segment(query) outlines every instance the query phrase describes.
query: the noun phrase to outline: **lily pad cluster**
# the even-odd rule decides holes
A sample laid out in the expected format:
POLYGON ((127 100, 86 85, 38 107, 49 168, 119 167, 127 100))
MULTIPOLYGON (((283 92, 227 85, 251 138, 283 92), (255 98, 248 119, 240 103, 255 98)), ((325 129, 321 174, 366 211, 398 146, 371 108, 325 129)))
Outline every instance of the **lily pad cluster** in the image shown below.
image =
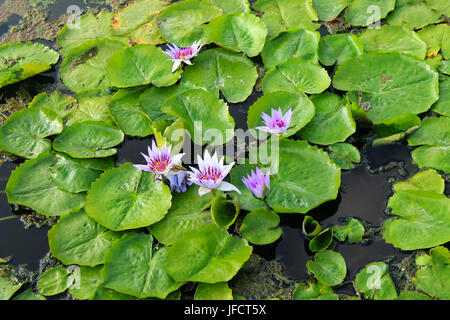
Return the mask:
MULTIPOLYGON (((450 207, 442 174, 450 174, 450 144, 448 100, 448 25, 442 23, 448 14, 448 1, 342 0, 333 2, 318 0, 259 0, 250 5, 247 0, 186 0, 173 3, 165 0, 135 0, 115 12, 88 13, 82 16, 77 27, 68 24, 58 34, 57 51, 38 44, 10 44, 0 47, 0 88, 45 71, 62 58, 59 75, 69 94, 58 91, 38 94, 27 108, 11 115, 0 129, 0 148, 25 160, 11 175, 5 190, 10 203, 31 208, 42 215, 60 217, 48 234, 51 254, 65 265, 48 269, 40 278, 34 291, 24 291, 15 298, 37 299, 67 291, 77 299, 179 299, 183 285, 197 283, 194 299, 233 299, 229 283, 252 254, 253 246, 273 243, 282 237, 281 214, 304 214, 303 231, 315 256, 305 265, 312 278, 298 285, 292 295, 296 299, 340 299, 335 290, 348 279, 345 259, 332 248, 335 241, 356 244, 363 240, 366 230, 364 223, 352 217, 346 223, 323 228, 308 212, 339 195, 342 170, 351 170, 362 160, 353 138, 358 128, 372 127, 376 145, 404 140, 413 148, 412 159, 422 170, 408 180, 394 185, 394 194, 389 200, 390 216, 383 222, 383 239, 401 250, 429 249, 429 253, 416 261, 419 268, 413 284, 427 295, 415 291, 398 293, 385 262, 370 262, 353 280, 359 299, 442 298, 448 297, 448 251, 442 246, 449 241, 450 207), (117 163, 116 152, 127 137, 142 137, 155 142, 160 149, 169 144, 175 154, 181 151, 185 138, 204 148, 219 148, 235 140, 235 122, 229 113, 234 104, 246 101, 256 92, 246 118, 251 137, 261 140, 248 148, 245 160, 230 170, 231 188, 220 189, 186 184, 178 190, 156 173, 125 163, 117 163), (318 28, 336 18, 360 28, 360 33, 320 35, 318 28), (260 194, 242 179, 255 171, 268 176, 260 194), (278 131, 271 131, 268 122, 277 120, 278 131), (262 130, 271 135, 265 141, 261 139, 262 130), (178 51, 189 55, 171 56, 178 51)), ((17 278, 0 274, 0 298, 10 299, 23 285, 17 278)), ((177 172, 187 169, 177 165, 177 172)))

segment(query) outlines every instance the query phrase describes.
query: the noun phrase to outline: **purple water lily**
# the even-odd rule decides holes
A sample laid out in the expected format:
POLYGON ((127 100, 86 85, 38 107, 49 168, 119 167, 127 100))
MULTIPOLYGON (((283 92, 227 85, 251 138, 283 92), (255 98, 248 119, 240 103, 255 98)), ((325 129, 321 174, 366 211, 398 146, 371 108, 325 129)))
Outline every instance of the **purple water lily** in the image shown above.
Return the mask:
POLYGON ((251 170, 251 174, 246 177, 242 178, 242 181, 253 194, 257 198, 262 199, 265 197, 266 193, 270 188, 270 175, 269 171, 265 176, 263 173, 258 167, 255 171, 251 170))
POLYGON ((223 180, 228 174, 232 167, 234 166, 235 162, 227 165, 223 165, 224 158, 222 157, 219 162, 216 152, 212 157, 206 149, 203 160, 199 155, 198 157, 198 169, 191 167, 192 172, 187 172, 190 176, 190 180, 195 184, 200 185, 199 193, 201 196, 210 192, 215 189, 222 191, 237 191, 240 195, 240 191, 233 185, 223 180))
POLYGON ((266 126, 260 126, 255 129, 257 129, 265 131, 274 134, 279 134, 284 132, 288 129, 291 122, 293 112, 291 108, 283 115, 280 107, 278 110, 272 108, 271 112, 271 116, 270 116, 263 112, 262 114, 262 118, 266 126))
POLYGON ((195 41, 191 47, 180 48, 174 44, 168 46, 169 50, 162 51, 173 59, 168 59, 174 62, 173 69, 172 67, 172 72, 178 69, 182 62, 183 62, 189 65, 193 65, 190 60, 197 55, 202 47, 201 41, 195 41))
POLYGON ((174 166, 180 165, 181 158, 185 155, 183 154, 171 155, 171 150, 172 146, 166 147, 165 143, 160 150, 156 145, 155 141, 152 141, 152 148, 148 147, 148 155, 141 153, 147 163, 146 165, 133 165, 137 168, 145 171, 149 171, 159 175, 169 176, 170 172, 174 166))
POLYGON ((192 181, 189 180, 189 176, 187 172, 185 171, 180 171, 179 173, 173 174, 168 177, 169 184, 170 186, 171 192, 175 191, 178 193, 183 193, 187 191, 187 186, 188 186, 192 185, 192 181))

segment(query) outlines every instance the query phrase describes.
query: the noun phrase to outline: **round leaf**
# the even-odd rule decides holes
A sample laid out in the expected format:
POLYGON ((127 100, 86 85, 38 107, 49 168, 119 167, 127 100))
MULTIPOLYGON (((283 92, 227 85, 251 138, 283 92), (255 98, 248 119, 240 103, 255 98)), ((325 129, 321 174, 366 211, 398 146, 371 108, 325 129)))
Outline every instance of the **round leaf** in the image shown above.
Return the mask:
POLYGON ((227 200, 225 196, 216 196, 213 200, 211 206, 211 213, 214 223, 218 226, 226 229, 232 225, 235 221, 239 213, 240 209, 238 201, 227 200))
POLYGON ((327 228, 321 232, 316 236, 309 242, 309 249, 313 252, 317 252, 325 250, 330 246, 333 240, 333 231, 331 228, 327 228))
POLYGON ((327 66, 331 66, 335 64, 340 65, 345 61, 351 58, 359 56, 363 53, 363 45, 360 39, 352 34, 335 34, 333 35, 329 35, 322 38, 319 43, 319 47, 318 52, 320 61, 323 65, 327 66))
POLYGON ((31 108, 43 108, 51 110, 57 114, 62 120, 66 120, 72 116, 77 109, 77 99, 71 96, 64 94, 59 91, 55 91, 50 94, 44 92, 34 97, 34 98, 28 107, 31 108))
POLYGON ((212 284, 204 283, 199 283, 194 296, 194 300, 233 300, 232 290, 231 290, 226 282, 221 282, 212 284))
POLYGON ((328 286, 335 286, 341 283, 344 279, 346 275, 347 271, 345 261, 341 254, 330 250, 319 252, 314 256, 314 261, 308 261, 307 266, 308 270, 313 273, 317 280, 328 286))
POLYGON ((389 12, 393 11, 395 7, 396 0, 353 0, 347 10, 345 14, 345 18, 347 22, 354 26, 367 26, 376 22, 387 16, 389 12))
POLYGON ((276 241, 282 234, 282 230, 279 225, 280 219, 278 215, 272 211, 264 208, 260 208, 252 211, 246 215, 243 221, 239 233, 246 239, 250 242, 257 245, 263 245, 272 243, 276 241))
POLYGON ((355 280, 355 285, 358 290, 364 293, 364 295, 367 299, 382 300, 392 300, 397 298, 397 293, 396 288, 392 280, 388 271, 388 265, 382 262, 375 262, 369 264, 358 273, 355 280))

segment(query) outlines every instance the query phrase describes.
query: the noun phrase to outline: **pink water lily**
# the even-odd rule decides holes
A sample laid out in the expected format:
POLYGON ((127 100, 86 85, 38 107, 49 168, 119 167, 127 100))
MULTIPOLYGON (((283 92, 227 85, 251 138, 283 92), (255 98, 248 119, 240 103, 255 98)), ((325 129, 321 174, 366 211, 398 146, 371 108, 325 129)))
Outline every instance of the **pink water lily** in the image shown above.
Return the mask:
POLYGON ((181 48, 174 44, 168 46, 169 50, 162 51, 173 59, 168 59, 174 62, 173 66, 172 71, 173 72, 178 69, 182 62, 183 62, 189 65, 193 65, 190 60, 197 55, 202 47, 201 41, 195 41, 191 47, 181 48))
POLYGON ((251 170, 251 174, 246 177, 242 178, 242 181, 253 194, 256 198, 263 199, 266 193, 270 188, 270 175, 269 171, 265 176, 263 173, 258 167, 255 171, 251 170))
POLYGON ((271 116, 270 116, 263 112, 262 114, 262 118, 265 124, 265 126, 256 127, 256 129, 262 130, 274 134, 279 134, 284 132, 288 129, 291 122, 293 112, 291 108, 283 115, 280 106, 279 110, 271 109, 271 116))
POLYGON ((159 149, 156 144, 154 140, 152 143, 152 148, 148 147, 148 155, 141 153, 147 163, 146 165, 133 165, 137 168, 145 171, 149 171, 154 173, 160 175, 168 176, 174 166, 180 165, 181 158, 185 155, 183 154, 178 154, 171 156, 171 150, 172 146, 166 147, 165 143, 161 149, 159 149))
POLYGON ((234 166, 235 162, 225 165, 223 164, 224 158, 222 157, 219 162, 216 152, 212 157, 206 149, 203 160, 199 155, 198 158, 198 169, 191 167, 192 172, 188 172, 191 181, 195 184, 200 186, 199 193, 201 196, 210 192, 213 190, 228 191, 235 191, 241 193, 235 186, 223 180, 228 174, 232 167, 234 166))

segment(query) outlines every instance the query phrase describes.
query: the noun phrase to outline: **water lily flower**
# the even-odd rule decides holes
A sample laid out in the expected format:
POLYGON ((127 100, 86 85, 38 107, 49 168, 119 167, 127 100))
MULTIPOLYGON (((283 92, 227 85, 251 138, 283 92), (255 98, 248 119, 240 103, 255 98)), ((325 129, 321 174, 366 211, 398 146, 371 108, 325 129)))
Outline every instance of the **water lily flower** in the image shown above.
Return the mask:
POLYGON ((174 166, 180 165, 181 158, 185 155, 181 154, 171 155, 171 150, 172 146, 166 147, 166 142, 160 150, 153 140, 152 148, 148 147, 148 155, 141 153, 147 163, 146 165, 133 165, 137 168, 145 171, 149 171, 161 176, 161 175, 168 176, 174 166))
POLYGON ((168 44, 169 50, 162 51, 173 59, 168 59, 174 62, 173 69, 172 67, 172 72, 178 69, 182 62, 183 62, 189 65, 193 65, 190 60, 197 55, 202 47, 200 39, 199 41, 195 41, 191 47, 180 48, 174 44, 169 46, 168 44))
POLYGON ((234 166, 235 162, 233 162, 227 165, 223 165, 224 158, 222 157, 219 162, 216 152, 212 157, 206 149, 203 160, 199 155, 198 158, 198 169, 191 167, 192 172, 187 172, 190 176, 190 180, 195 184, 200 186, 199 193, 202 196, 214 190, 227 191, 235 191, 241 193, 235 186, 223 180, 228 174, 232 167, 234 166))
POLYGON ((270 174, 269 170, 265 176, 262 171, 258 168, 256 168, 256 171, 251 170, 251 174, 246 177, 242 178, 242 181, 253 194, 256 198, 261 199, 265 198, 266 193, 270 188, 270 174))
POLYGON ((288 129, 291 122, 293 112, 291 108, 283 115, 280 107, 278 110, 272 108, 271 112, 271 116, 270 116, 263 112, 262 114, 262 118, 266 126, 257 127, 257 129, 265 131, 274 134, 279 134, 284 132, 288 129))
POLYGON ((189 180, 189 176, 187 172, 185 171, 180 171, 179 173, 173 174, 168 177, 168 179, 170 186, 171 192, 175 191, 178 193, 183 193, 187 191, 187 186, 188 186, 192 185, 192 181, 189 180))

